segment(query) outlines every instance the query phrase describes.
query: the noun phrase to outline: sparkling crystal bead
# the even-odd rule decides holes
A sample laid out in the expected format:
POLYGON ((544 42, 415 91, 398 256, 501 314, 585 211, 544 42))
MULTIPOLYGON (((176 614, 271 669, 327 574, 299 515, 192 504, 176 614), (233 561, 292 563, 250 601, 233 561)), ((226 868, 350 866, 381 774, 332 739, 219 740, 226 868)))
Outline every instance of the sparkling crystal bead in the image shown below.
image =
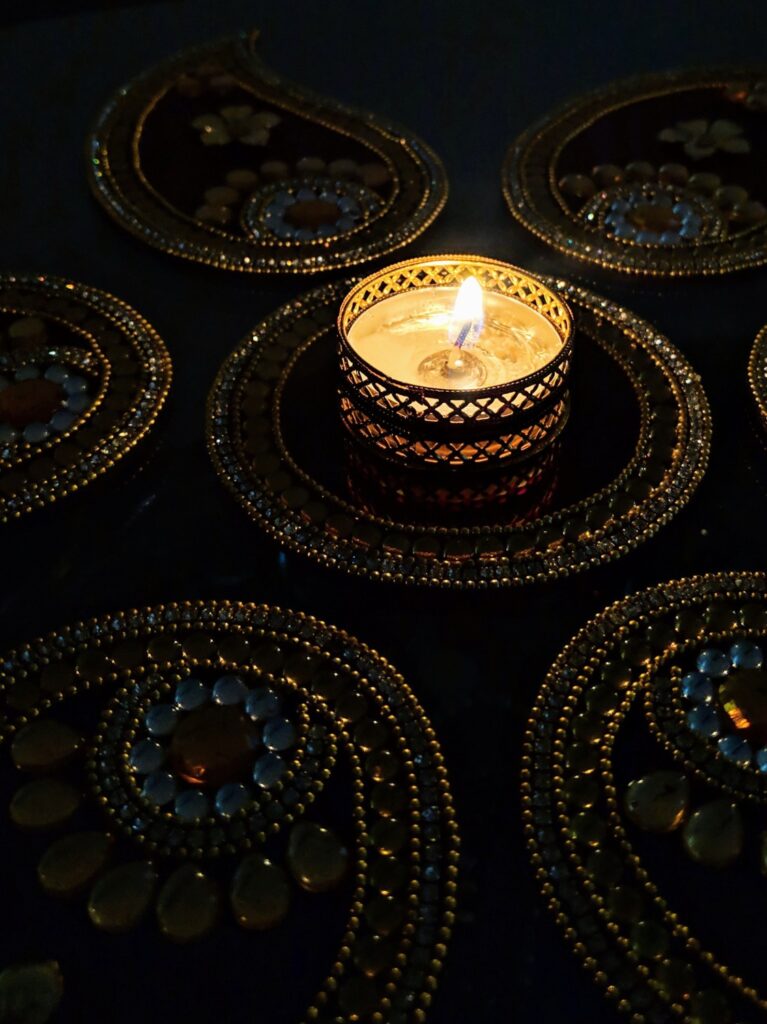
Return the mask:
POLYGON ((714 686, 710 679, 702 673, 698 672, 690 672, 682 678, 682 692, 684 697, 688 700, 694 703, 700 703, 709 702, 714 697, 714 686))
POLYGON ((717 713, 715 709, 707 705, 699 705, 687 713, 687 722, 691 730, 707 738, 713 738, 717 736, 720 730, 720 721, 717 713))
POLYGON ((762 667, 763 661, 763 653, 761 647, 750 641, 740 641, 733 645, 730 650, 729 655, 733 665, 738 668, 749 669, 757 669, 762 667))
POLYGON ((731 667, 731 663, 729 658, 723 651, 713 648, 709 648, 700 652, 697 659, 697 667, 698 671, 715 678, 721 678, 727 675, 731 667))
POLYGON ((183 680, 177 685, 175 693, 175 704, 181 709, 187 711, 193 710, 201 706, 207 702, 210 696, 208 687, 199 679, 190 677, 190 678, 183 680))

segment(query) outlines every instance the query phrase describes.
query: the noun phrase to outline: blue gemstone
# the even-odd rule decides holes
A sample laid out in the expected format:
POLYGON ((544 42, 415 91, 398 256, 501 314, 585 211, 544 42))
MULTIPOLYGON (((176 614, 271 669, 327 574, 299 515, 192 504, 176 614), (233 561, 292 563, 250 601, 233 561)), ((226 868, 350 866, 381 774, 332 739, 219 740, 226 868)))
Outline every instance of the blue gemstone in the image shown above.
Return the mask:
POLYGON ((242 702, 248 692, 245 684, 241 678, 237 675, 232 674, 220 677, 214 685, 212 696, 214 702, 220 705, 234 705, 242 702))
POLYGON ((616 227, 614 234, 619 238, 633 238, 636 234, 636 228, 632 225, 626 222, 624 222, 616 227))
POLYGON ((660 236, 659 240, 662 245, 676 245, 680 240, 678 233, 674 231, 665 231, 660 236))
POLYGON ((206 703, 209 697, 209 692, 207 686, 199 679, 190 677, 178 683, 175 693, 175 702, 177 706, 183 710, 190 711, 195 709, 206 703))
POLYGON ((720 728, 720 722, 716 711, 710 706, 702 703, 687 713, 687 723, 691 730, 702 736, 709 738, 713 738, 718 735, 720 728))
POLYGON ((263 740, 264 744, 269 750, 276 751, 282 751, 287 749, 295 743, 296 739, 296 733, 295 728, 291 722, 283 718, 276 717, 269 720, 264 728, 263 735, 263 740))
POLYGON ((177 721, 177 713, 171 704, 158 704, 153 706, 146 712, 145 719, 146 727, 150 734, 156 736, 162 736, 167 735, 174 731, 177 721))
POLYGON ((273 717, 279 712, 280 706, 280 700, 278 695, 273 690, 266 688, 259 688, 252 691, 246 699, 245 710, 250 717, 256 720, 261 720, 273 717))
POLYGON ((702 703, 711 701, 714 695, 714 688, 710 679, 702 673, 698 672, 690 672, 682 678, 682 692, 684 697, 688 700, 694 703, 702 703))
POLYGON ((151 740, 141 740, 132 748, 129 758, 129 765, 139 774, 146 774, 156 771, 161 765, 165 758, 165 751, 161 745, 151 740))
POLYGON ((653 231, 644 230, 638 232, 636 236, 636 242, 643 244, 657 243, 660 237, 658 233, 653 231))
POLYGON ((142 795, 151 802, 160 806, 169 802, 175 796, 176 788, 176 782, 174 776, 167 772, 155 772, 146 778, 142 790, 142 795))
POLYGON ((752 751, 748 742, 743 738, 737 735, 729 735, 719 739, 718 746, 721 753, 729 760, 741 766, 746 766, 751 763, 752 751))
POLYGON ((264 788, 269 788, 274 785, 280 780, 286 769, 286 764, 282 758, 277 754, 273 753, 267 753, 258 759, 254 765, 253 774, 253 778, 255 783, 264 788))
POLYGON ((699 234, 700 226, 690 221, 684 221, 679 231, 679 237, 687 240, 696 238, 699 234))
POLYGON ((750 641, 741 641, 734 644, 730 650, 729 655, 733 665, 738 668, 752 669, 761 668, 763 664, 763 653, 761 647, 750 641))
POLYGON ((767 748, 760 748, 756 754, 756 762, 760 772, 767 773, 767 748))
POLYGON ((202 791, 189 789, 182 792, 177 796, 174 805, 174 810, 177 817, 184 821, 194 821, 207 816, 209 812, 209 802, 207 797, 202 791))
POLYGON ((239 783, 228 783, 220 788, 217 792, 215 798, 215 804, 216 810, 220 815, 228 817, 236 813, 247 805, 250 799, 250 794, 246 787, 239 783))
POLYGON ((697 669, 701 672, 715 678, 721 678, 727 675, 731 667, 731 663, 728 657, 723 651, 713 648, 709 648, 700 652, 697 659, 697 669))

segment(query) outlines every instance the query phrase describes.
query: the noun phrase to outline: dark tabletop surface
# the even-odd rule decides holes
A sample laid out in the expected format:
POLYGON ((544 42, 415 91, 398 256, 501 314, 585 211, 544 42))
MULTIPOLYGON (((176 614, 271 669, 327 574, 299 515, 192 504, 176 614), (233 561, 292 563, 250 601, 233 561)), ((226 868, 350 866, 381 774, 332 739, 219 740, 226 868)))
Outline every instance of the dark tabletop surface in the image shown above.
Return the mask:
MULTIPOLYGON (((571 957, 542 906, 528 868, 519 819, 519 749, 529 707, 551 661, 573 633, 607 603, 655 581, 716 569, 764 567, 763 512, 767 463, 752 429, 745 374, 748 349, 767 312, 762 302, 767 270, 682 284, 631 280, 572 263, 545 249, 512 222, 501 197, 498 174, 505 149, 515 135, 554 104, 613 78, 643 71, 725 62, 755 62, 764 57, 763 5, 753 2, 536 3, 468 4, 338 0, 334 3, 195 1, 37 19, 8 28, 0 39, 2 268, 63 275, 107 289, 141 310, 166 340, 176 369, 169 408, 144 448, 139 471, 107 478, 84 495, 3 531, 0 642, 4 648, 82 616, 166 600, 202 597, 263 600, 310 612, 351 631, 393 661, 416 691, 445 748, 464 842, 461 912, 431 1019, 437 1024, 456 1022, 607 1022, 615 1016, 571 957), (179 47, 253 26, 262 28, 262 54, 278 71, 318 91, 400 121, 433 145, 446 164, 452 190, 446 211, 430 231, 402 253, 477 252, 577 279, 646 315, 682 349, 702 375, 714 412, 714 443, 709 473, 688 507, 651 542, 609 567, 557 584, 504 593, 452 594, 390 589, 321 570, 294 556, 279 561, 277 548, 254 528, 218 482, 202 443, 204 399, 222 358, 263 315, 318 281, 237 277, 185 264, 141 245, 115 226, 92 201, 85 182, 82 143, 99 106, 121 83, 179 47)), ((198 1020, 215 1018, 213 991, 198 1020)))

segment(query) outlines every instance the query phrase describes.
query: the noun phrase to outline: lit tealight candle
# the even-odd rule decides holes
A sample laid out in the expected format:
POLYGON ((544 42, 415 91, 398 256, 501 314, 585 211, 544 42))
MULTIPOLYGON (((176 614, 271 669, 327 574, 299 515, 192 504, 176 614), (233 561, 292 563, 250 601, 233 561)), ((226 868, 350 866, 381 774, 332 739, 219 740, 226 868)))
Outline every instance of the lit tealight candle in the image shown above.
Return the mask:
POLYGON ((348 340, 352 349, 370 365, 392 380, 435 388, 470 389, 499 385, 526 377, 551 361, 562 348, 563 342, 555 327, 534 309, 509 296, 492 291, 484 292, 476 277, 469 275, 458 288, 422 288, 393 295, 362 312, 349 329, 348 340))
POLYGON ((572 344, 571 316, 565 303, 549 287, 517 267, 476 256, 443 256, 406 261, 385 269, 356 284, 343 301, 339 315, 342 420, 348 431, 394 461, 416 464, 489 465, 518 460, 541 450, 556 438, 566 422, 569 405, 567 391, 572 344))

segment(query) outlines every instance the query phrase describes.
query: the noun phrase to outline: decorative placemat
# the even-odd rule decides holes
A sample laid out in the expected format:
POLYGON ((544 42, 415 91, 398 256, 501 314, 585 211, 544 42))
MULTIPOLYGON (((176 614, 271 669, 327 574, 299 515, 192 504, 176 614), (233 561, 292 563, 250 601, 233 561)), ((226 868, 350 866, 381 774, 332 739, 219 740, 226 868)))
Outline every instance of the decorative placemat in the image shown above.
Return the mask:
POLYGON ((102 112, 88 141, 88 177, 96 198, 121 225, 151 245, 178 256, 226 269, 260 273, 304 273, 336 269, 379 257, 412 241, 435 219, 446 201, 447 179, 439 160, 421 140, 383 119, 316 95, 287 81, 266 67, 255 51, 256 34, 212 43, 176 56, 144 74, 119 91, 102 112))
POLYGON ((649 325, 613 303, 563 281, 550 281, 577 313, 571 420, 562 440, 556 495, 548 494, 542 510, 521 524, 511 508, 490 503, 480 516, 435 518, 425 523, 398 519, 357 496, 361 492, 345 453, 338 411, 335 315, 350 281, 323 286, 288 304, 260 324, 228 358, 217 375, 208 403, 208 446, 219 475, 253 519, 285 547, 347 572, 403 583, 475 587, 516 585, 563 576, 616 558, 649 537, 687 501, 706 468, 711 422, 701 382, 682 355, 649 325))
POLYGON ((767 326, 765 326, 757 334, 749 356, 748 369, 748 379, 751 392, 762 426, 767 428, 767 326))
POLYGON ((171 378, 171 363, 164 344, 152 327, 131 307, 97 289, 51 276, 0 274, 0 523, 6 522, 82 487, 110 468, 136 444, 152 426, 167 396, 171 378))
POLYGON ((767 190, 760 170, 767 150, 767 69, 726 69, 657 74, 621 81, 570 102, 522 134, 508 151, 502 174, 505 197, 514 216, 539 237, 563 253, 613 269, 637 274, 678 275, 726 273, 767 262, 767 190))
POLYGON ((744 1022, 764 1020, 767 1009, 764 963, 759 940, 767 847, 764 817, 767 786, 767 578, 764 574, 734 573, 705 576, 662 584, 616 603, 587 625, 558 656, 534 705, 524 745, 522 784, 525 828, 531 857, 542 892, 576 952, 612 1001, 635 1021, 744 1022))
POLYGON ((17 892, 4 905, 3 964, 33 946, 44 960, 60 964, 73 1020, 78 1006, 125 1004, 142 988, 151 993, 151 1020, 200 1019, 185 1012, 184 986, 161 984, 169 968, 179 977, 202 961, 209 983, 233 999, 231 1020, 249 1019, 274 1002, 280 1018, 322 1022, 385 1019, 393 1024, 422 1021, 431 1002, 453 922, 459 843, 445 769, 433 731, 405 682, 383 658, 341 631, 303 614, 250 604, 195 602, 128 611, 77 624, 13 651, 0 661, 3 737, 6 741, 5 804, 11 803, 2 843, 17 892), (167 942, 200 944, 205 960, 177 958, 167 942), (91 977, 95 949, 107 984, 91 977), (68 977, 87 981, 85 992, 65 985, 68 977), (135 937, 128 945, 110 935, 130 931, 135 937), (107 987, 119 973, 119 989, 107 987), (216 927, 215 942, 203 938, 216 927))

